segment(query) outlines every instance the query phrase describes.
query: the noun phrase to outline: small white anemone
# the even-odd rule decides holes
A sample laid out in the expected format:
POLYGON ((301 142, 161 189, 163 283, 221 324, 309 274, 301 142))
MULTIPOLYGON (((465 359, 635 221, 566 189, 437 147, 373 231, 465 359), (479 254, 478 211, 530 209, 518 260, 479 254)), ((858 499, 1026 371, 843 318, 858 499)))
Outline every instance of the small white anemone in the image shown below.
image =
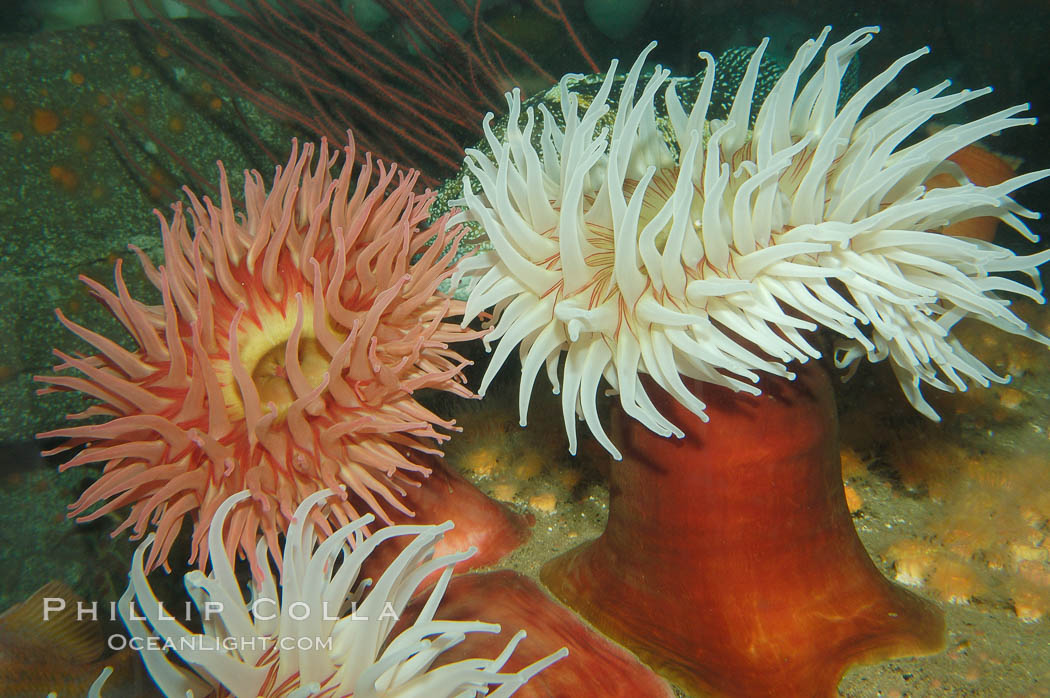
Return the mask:
POLYGON ((1030 240, 1037 240, 1021 219, 1039 217, 1010 198, 1012 191, 1050 175, 1050 169, 1024 174, 986 188, 967 182, 947 156, 983 137, 1036 120, 1017 117, 1028 105, 1015 106, 916 140, 910 139, 929 119, 990 92, 991 88, 947 92, 948 81, 922 91, 912 89, 878 110, 870 104, 926 47, 898 59, 838 107, 843 76, 851 59, 879 30, 868 26, 831 45, 807 82, 799 82, 824 45, 830 27, 801 47, 748 126, 765 39, 754 53, 725 120, 707 118, 717 69, 710 54, 700 53, 708 66, 692 109, 683 108, 669 72, 658 65, 643 85, 642 68, 654 42, 636 60, 613 101, 615 60, 590 104, 572 90, 580 75, 566 75, 557 87, 564 127, 543 104, 522 114, 518 89, 507 95, 510 114, 505 135, 497 137, 487 116, 484 129, 492 155, 468 149, 466 163, 481 191, 466 177, 460 219, 479 223, 493 248, 463 262, 461 271, 474 276, 463 324, 495 306, 488 342, 500 340, 483 380, 481 395, 513 349, 519 346, 522 368, 519 403, 523 427, 536 375, 543 364, 561 401, 571 451, 575 452, 577 415, 617 459, 620 454, 600 425, 594 396, 603 377, 625 411, 659 435, 683 434, 654 408, 638 377, 642 372, 703 420, 705 405, 684 385, 683 376, 757 394, 760 373, 792 377, 787 364, 821 356, 804 333, 824 326, 838 336, 836 363, 890 360, 907 397, 922 414, 937 418, 919 390, 922 383, 944 390, 965 390, 968 383, 1006 382, 962 347, 949 331, 967 316, 1015 334, 1050 344, 1009 310, 1000 290, 1042 301, 1036 268, 1050 258, 1050 250, 1024 257, 994 244, 939 234, 945 225, 977 216, 996 216, 1030 240), (944 171, 957 176, 960 187, 928 189, 923 182, 944 171), (1035 289, 996 274, 1021 271, 1033 279, 1035 289), (661 125, 655 105, 663 98, 668 121, 661 125))
MULTIPOLYGON (((564 648, 514 673, 499 673, 526 633, 520 630, 494 659, 470 659, 431 668, 444 651, 462 642, 470 632, 499 633, 500 625, 480 622, 444 621, 433 619, 456 564, 472 555, 474 550, 434 558, 434 546, 454 524, 389 526, 367 536, 363 530, 374 518, 370 514, 346 525, 318 544, 314 526, 304 524, 333 492, 324 489, 306 498, 295 512, 284 543, 280 591, 270 565, 247 603, 222 544, 222 529, 230 510, 250 496, 247 490, 227 498, 218 509, 209 532, 210 574, 195 570, 185 576, 185 586, 202 619, 203 634, 191 633, 155 596, 144 573, 143 558, 154 537, 150 535, 134 554, 128 588, 120 600, 119 612, 157 686, 167 696, 205 696, 220 688, 236 697, 285 696, 289 698, 353 696, 357 698, 440 698, 446 696, 488 696, 506 698, 540 671, 568 654, 564 648), (363 562, 383 542, 404 535, 412 539, 372 586, 372 579, 358 580, 363 562), (443 571, 414 623, 392 639, 388 636, 422 580, 439 569, 443 571), (164 649, 173 651, 182 663, 171 661, 164 649)), ((258 559, 266 559, 266 541, 259 540, 258 559)))

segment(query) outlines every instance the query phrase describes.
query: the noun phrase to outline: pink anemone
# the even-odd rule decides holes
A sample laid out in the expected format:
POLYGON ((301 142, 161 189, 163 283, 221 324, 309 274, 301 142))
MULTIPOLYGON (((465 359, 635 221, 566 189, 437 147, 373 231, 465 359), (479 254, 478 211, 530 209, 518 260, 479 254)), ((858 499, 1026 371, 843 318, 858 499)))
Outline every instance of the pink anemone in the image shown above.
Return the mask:
POLYGON ((314 146, 294 144, 287 166, 277 169, 269 192, 257 172, 245 175, 244 215, 235 214, 225 171, 220 163, 221 204, 189 193, 192 236, 182 205, 176 203, 170 224, 160 213, 164 260, 158 268, 134 245, 147 279, 159 290, 160 302, 153 306, 131 297, 117 261, 114 291, 83 275, 81 280, 124 326, 138 347, 132 351, 56 312, 62 324, 94 348, 95 354, 73 356, 57 350, 57 375, 37 377, 53 390, 80 392, 98 402, 70 419, 92 422, 47 431, 40 438, 64 437, 66 441, 46 453, 75 452, 61 469, 100 463, 104 472, 70 508, 79 521, 89 521, 130 505, 130 513, 113 535, 130 528, 135 539, 156 532, 146 568, 163 564, 187 516, 194 524, 191 559, 202 565, 209 555, 206 532, 220 504, 237 491, 249 490, 252 502, 232 515, 224 542, 231 559, 239 548, 259 574, 256 545, 260 531, 279 563, 278 532, 286 530, 298 503, 320 488, 349 492, 311 515, 322 534, 370 510, 389 524, 393 511, 412 514, 401 497, 430 471, 422 454, 439 454, 429 442, 445 440, 452 426, 415 400, 414 391, 430 387, 473 398, 460 371, 469 363, 448 346, 478 336, 446 318, 462 314, 463 304, 437 291, 451 274, 462 233, 442 218, 426 226, 432 195, 413 193, 419 173, 373 162, 370 155, 354 176, 354 143, 351 135, 337 178, 331 174, 341 155, 322 141, 313 166, 314 146))

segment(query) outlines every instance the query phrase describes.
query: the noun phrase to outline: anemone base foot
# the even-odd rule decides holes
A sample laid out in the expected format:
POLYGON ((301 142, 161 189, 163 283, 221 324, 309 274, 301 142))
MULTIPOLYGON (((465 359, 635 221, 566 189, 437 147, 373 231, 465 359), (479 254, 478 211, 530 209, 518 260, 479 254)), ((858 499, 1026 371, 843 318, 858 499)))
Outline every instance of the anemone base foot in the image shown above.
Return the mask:
MULTIPOLYGON (((478 550, 472 557, 457 564, 455 568, 457 573, 493 565, 528 540, 535 519, 530 515, 521 515, 489 497, 439 458, 430 456, 415 456, 432 471, 428 477, 422 480, 419 487, 406 488, 405 504, 416 514, 410 517, 395 511, 391 515, 394 524, 440 524, 450 520, 456 524, 435 547, 435 556, 462 551, 474 546, 478 550)), ((368 564, 382 570, 403 549, 407 542, 390 541, 377 550, 368 564)), ((436 572, 427 579, 431 581, 437 577, 436 572)))
MULTIPOLYGON (((588 627, 572 612, 552 599, 534 582, 521 574, 509 570, 461 575, 451 581, 436 615, 437 620, 473 621, 479 618, 501 625, 500 633, 470 633, 461 644, 442 653, 439 663, 445 664, 474 657, 496 657, 515 633, 523 629, 528 633, 501 671, 514 672, 566 646, 569 655, 545 669, 514 693, 514 698, 579 698, 583 696, 600 696, 604 698, 673 698, 674 693, 670 686, 629 652, 588 627)), ((417 614, 426 595, 420 594, 403 616, 402 622, 417 614)))
POLYGON ((886 580, 872 563, 855 532, 842 487, 833 396, 827 376, 819 366, 801 366, 796 380, 764 379, 761 396, 744 395, 708 385, 690 385, 707 405, 710 422, 703 424, 652 383, 645 385, 657 408, 685 431, 685 439, 659 437, 620 413, 613 422, 625 459, 610 465, 610 522, 601 537, 547 563, 540 577, 555 595, 602 631, 636 653, 654 669, 693 695, 814 697, 835 695, 840 676, 853 664, 938 652, 944 646, 944 617, 935 606, 886 580))

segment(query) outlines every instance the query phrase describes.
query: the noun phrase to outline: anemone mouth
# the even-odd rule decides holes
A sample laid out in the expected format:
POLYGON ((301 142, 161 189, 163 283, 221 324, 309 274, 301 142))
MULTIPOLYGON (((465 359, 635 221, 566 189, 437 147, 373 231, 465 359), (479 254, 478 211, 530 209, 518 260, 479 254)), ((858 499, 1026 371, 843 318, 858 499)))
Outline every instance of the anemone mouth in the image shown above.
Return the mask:
POLYGON ((234 419, 243 419, 246 415, 245 401, 251 401, 259 405, 263 412, 275 411, 273 425, 282 423, 288 410, 300 396, 296 391, 305 385, 309 392, 319 387, 332 367, 333 357, 317 338, 314 329, 314 309, 312 297, 303 298, 301 314, 296 301, 282 303, 276 309, 263 301, 244 309, 244 315, 230 333, 237 332, 236 343, 227 346, 229 366, 221 366, 218 373, 228 379, 222 382, 227 413, 234 419), (246 394, 234 378, 234 363, 250 379, 255 395, 246 394), (297 342, 293 351, 291 345, 293 339, 297 342))
MULTIPOLYGON (((286 365, 288 350, 287 341, 273 347, 262 356, 252 369, 250 374, 258 392, 260 402, 264 405, 273 404, 276 408, 278 421, 282 419, 290 406, 297 398, 295 391, 290 382, 286 365)), ((302 372, 311 390, 320 385, 331 364, 331 357, 314 337, 304 337, 299 339, 298 350, 299 368, 302 372)))

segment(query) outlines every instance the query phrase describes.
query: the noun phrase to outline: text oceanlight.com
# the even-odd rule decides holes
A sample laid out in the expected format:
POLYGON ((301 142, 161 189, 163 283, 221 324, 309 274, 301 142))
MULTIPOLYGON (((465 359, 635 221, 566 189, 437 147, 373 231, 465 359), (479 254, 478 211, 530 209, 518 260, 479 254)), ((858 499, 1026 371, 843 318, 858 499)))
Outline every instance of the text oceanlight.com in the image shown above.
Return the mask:
POLYGON ((173 650, 178 652, 189 651, 251 652, 264 652, 274 646, 283 651, 295 651, 332 650, 333 639, 329 636, 325 638, 293 637, 284 636, 276 638, 264 636, 219 638, 197 635, 182 636, 177 638, 161 638, 153 636, 145 638, 134 637, 128 638, 120 634, 111 634, 106 642, 111 650, 118 651, 128 647, 136 651, 162 651, 173 650))

